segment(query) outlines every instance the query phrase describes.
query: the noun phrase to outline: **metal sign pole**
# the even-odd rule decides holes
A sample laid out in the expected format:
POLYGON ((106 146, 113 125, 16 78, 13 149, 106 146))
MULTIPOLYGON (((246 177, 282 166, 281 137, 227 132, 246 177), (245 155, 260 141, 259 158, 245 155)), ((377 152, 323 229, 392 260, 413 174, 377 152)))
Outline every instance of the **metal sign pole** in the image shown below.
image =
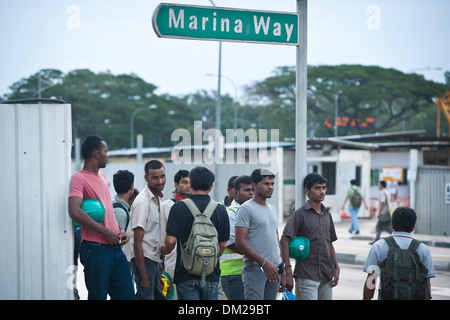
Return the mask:
POLYGON ((304 205, 305 201, 305 194, 303 186, 303 180, 307 173, 307 88, 307 0, 297 0, 297 10, 299 21, 299 45, 297 45, 296 66, 296 123, 295 154, 295 203, 296 209, 304 205))

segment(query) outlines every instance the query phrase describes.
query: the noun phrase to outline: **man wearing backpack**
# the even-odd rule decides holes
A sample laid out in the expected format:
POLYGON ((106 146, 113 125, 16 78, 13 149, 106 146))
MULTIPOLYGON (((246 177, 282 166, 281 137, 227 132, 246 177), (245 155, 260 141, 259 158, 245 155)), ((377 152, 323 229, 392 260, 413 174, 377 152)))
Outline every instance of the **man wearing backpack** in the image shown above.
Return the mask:
POLYGON ((134 174, 127 170, 118 170, 113 176, 113 182, 114 188, 117 193, 112 201, 114 210, 114 214, 119 225, 126 231, 129 223, 130 206, 128 203, 129 198, 133 195, 134 191, 134 174))
POLYGON ((349 210, 351 218, 351 226, 349 230, 349 234, 355 231, 355 234, 359 234, 360 231, 357 216, 362 201, 364 204, 366 209, 368 209, 367 203, 362 195, 362 191, 357 186, 357 181, 354 179, 350 181, 351 185, 347 191, 347 194, 343 204, 341 210, 344 210, 345 204, 349 198, 349 210))
POLYGON ((430 278, 435 277, 435 272, 429 248, 424 244, 412 238, 411 232, 415 229, 415 225, 417 217, 414 209, 403 207, 399 207, 394 212, 392 216, 392 225, 393 231, 392 236, 378 241, 374 243, 370 251, 363 269, 368 275, 364 285, 363 296, 364 301, 372 299, 374 294, 376 277, 380 276, 380 286, 379 299, 386 300, 398 299, 401 300, 416 300, 431 299, 430 293, 431 291, 430 278))
POLYGON ((225 207, 210 199, 209 193, 213 187, 214 175, 210 170, 204 167, 195 167, 189 173, 191 193, 188 199, 177 202, 172 207, 167 221, 165 247, 161 247, 161 253, 165 255, 171 252, 177 243, 177 258, 174 279, 179 300, 217 300, 220 271, 219 258, 224 251, 229 238, 230 228, 228 217, 225 207), (190 247, 190 243, 199 243, 191 235, 197 219, 201 219, 206 231, 205 240, 212 245, 195 250, 190 247), (198 256, 198 260, 205 262, 198 273, 196 262, 188 259, 194 255, 198 256), (215 236, 211 229, 210 222, 215 228, 215 236), (198 255, 205 254, 204 258, 198 255))

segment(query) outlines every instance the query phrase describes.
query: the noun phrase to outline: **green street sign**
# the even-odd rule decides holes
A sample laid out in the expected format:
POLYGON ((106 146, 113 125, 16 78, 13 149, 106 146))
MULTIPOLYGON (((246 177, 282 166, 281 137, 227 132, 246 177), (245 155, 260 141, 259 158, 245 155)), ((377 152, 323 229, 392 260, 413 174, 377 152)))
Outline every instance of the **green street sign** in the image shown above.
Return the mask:
POLYGON ((196 6, 164 3, 161 3, 155 10, 153 16, 153 27, 158 37, 222 41, 261 43, 266 43, 286 45, 299 45, 298 13, 291 13, 260 11, 215 7, 196 6))

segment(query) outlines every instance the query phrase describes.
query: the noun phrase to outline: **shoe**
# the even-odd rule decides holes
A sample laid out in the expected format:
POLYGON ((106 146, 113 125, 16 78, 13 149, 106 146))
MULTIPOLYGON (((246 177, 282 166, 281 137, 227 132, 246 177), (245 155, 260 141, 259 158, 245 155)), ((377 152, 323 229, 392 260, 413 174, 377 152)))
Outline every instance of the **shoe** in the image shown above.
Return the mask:
POLYGON ((358 231, 356 231, 355 234, 356 235, 360 234, 360 232, 358 231))
POLYGON ((351 235, 353 231, 349 230, 348 231, 351 235))
POLYGON ((368 243, 371 245, 372 245, 376 242, 374 241, 368 243))

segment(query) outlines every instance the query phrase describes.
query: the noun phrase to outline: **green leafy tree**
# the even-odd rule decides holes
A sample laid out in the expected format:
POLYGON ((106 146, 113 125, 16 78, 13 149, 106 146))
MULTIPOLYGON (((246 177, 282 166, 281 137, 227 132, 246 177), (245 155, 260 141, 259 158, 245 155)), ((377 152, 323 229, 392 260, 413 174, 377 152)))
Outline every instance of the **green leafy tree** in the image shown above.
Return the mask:
MULTIPOLYGON (((423 118, 435 115, 436 109, 432 98, 442 95, 446 88, 445 85, 425 80, 422 76, 415 74, 405 74, 397 70, 372 66, 350 65, 338 66, 308 66, 308 130, 316 136, 334 136, 335 107, 338 102, 338 115, 349 119, 344 127, 339 127, 338 135, 356 134, 376 132, 384 132, 396 130, 423 128, 423 118), (366 118, 374 118, 375 122, 367 129, 366 118)), ((295 67, 280 67, 275 70, 274 75, 248 88, 248 92, 255 107, 260 109, 259 118, 260 124, 269 127, 280 127, 281 138, 295 137, 295 67)), ((436 128, 427 127, 428 133, 432 135, 436 128)))
POLYGON ((58 70, 46 69, 19 81, 14 84, 9 88, 13 91, 4 98, 9 99, 38 98, 38 77, 44 83, 42 97, 52 97, 61 98, 72 105, 72 116, 73 136, 83 138, 89 135, 100 135, 106 138, 110 149, 126 148, 130 146, 130 119, 133 112, 139 108, 151 105, 157 105, 156 109, 140 111, 135 117, 134 126, 135 135, 140 134, 144 135, 144 146, 166 146, 175 144, 171 140, 171 132, 178 128, 193 128, 193 121, 198 118, 193 109, 181 99, 167 95, 158 96, 154 93, 156 86, 146 82, 134 74, 113 75, 109 72, 99 73, 98 74, 86 69, 74 70, 66 74, 58 70))

